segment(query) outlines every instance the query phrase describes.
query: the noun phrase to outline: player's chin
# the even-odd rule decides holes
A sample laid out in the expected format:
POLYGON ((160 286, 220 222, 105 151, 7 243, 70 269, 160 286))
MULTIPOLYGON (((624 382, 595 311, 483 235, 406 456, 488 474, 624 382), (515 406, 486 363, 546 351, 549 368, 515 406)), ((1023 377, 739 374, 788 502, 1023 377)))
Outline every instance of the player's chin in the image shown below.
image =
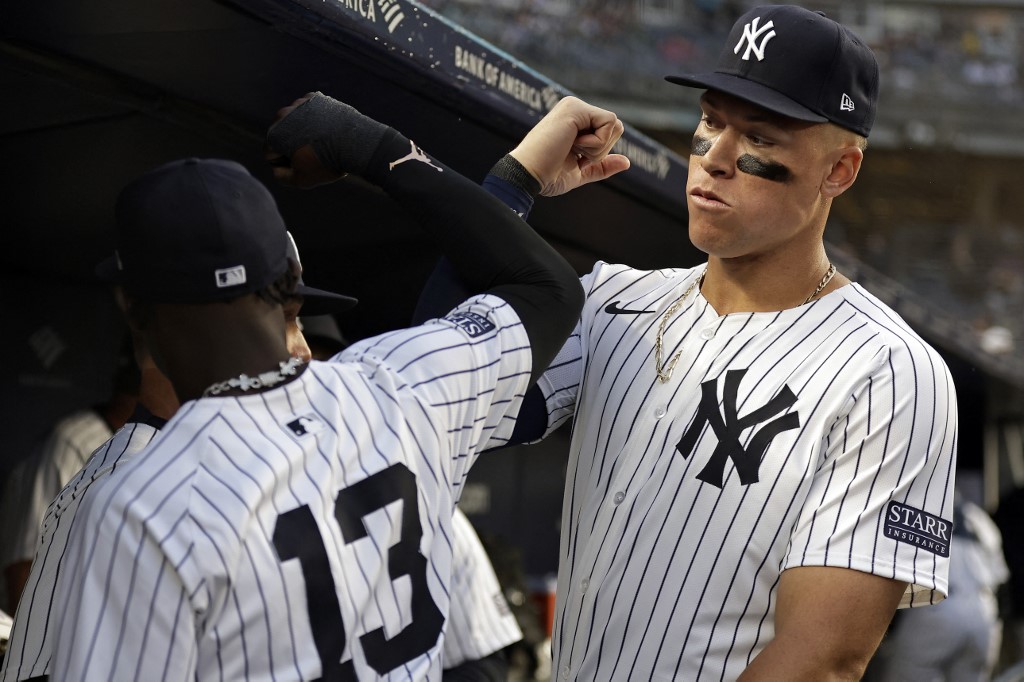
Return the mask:
POLYGON ((707 254, 720 257, 729 257, 736 248, 735 241, 728 230, 712 223, 696 220, 691 216, 689 228, 689 239, 694 247, 707 254))

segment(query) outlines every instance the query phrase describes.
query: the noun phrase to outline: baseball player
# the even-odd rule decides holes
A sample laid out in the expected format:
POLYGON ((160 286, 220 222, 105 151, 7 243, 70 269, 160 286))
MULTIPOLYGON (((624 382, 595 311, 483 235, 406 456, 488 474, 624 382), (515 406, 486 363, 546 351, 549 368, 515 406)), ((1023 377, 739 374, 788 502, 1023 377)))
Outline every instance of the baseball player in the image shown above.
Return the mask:
POLYGON ((7 592, 5 596, 9 607, 13 610, 17 604, 29 574, 41 523, 49 503, 84 464, 95 449, 112 435, 113 430, 122 426, 134 407, 133 385, 130 390, 121 379, 133 384, 137 379, 122 377, 125 372, 119 369, 116 376, 114 394, 102 405, 76 410, 57 421, 40 447, 20 463, 4 487, 3 496, 11 499, 0 535, 0 552, 7 592))
MULTIPOLYGON (((9 643, 0 676, 0 682, 32 679, 49 675, 52 669, 54 626, 59 620, 62 606, 54 599, 58 581, 69 579, 62 569, 70 530, 76 521, 76 513, 93 483, 110 474, 148 444, 180 406, 173 387, 157 366, 140 334, 134 333, 133 340, 135 359, 140 375, 136 408, 126 424, 96 450, 47 508, 39 535, 32 545, 34 558, 26 581, 27 591, 18 606, 9 643)), ((290 355, 309 360, 311 351, 299 326, 298 313, 299 307, 321 313, 347 310, 357 302, 354 298, 306 286, 300 275, 294 296, 284 306, 287 345, 290 355)), ((287 246, 287 257, 300 264, 296 245, 289 234, 287 246)), ((101 278, 112 282, 113 259, 99 268, 101 278)), ((121 292, 117 292, 118 302, 124 310, 127 304, 121 292)))
MULTIPOLYGON (((486 551, 468 517, 457 506, 453 513, 453 552, 449 614, 446 621, 443 654, 443 682, 460 682, 492 680, 500 682, 508 678, 508 661, 504 654, 505 648, 522 639, 523 635, 505 597, 486 551)), ((327 360, 339 353, 348 345, 332 315, 308 316, 302 315, 299 325, 314 359, 327 360)))
MULTIPOLYGON (((574 418, 563 513, 552 672, 557 680, 856 679, 862 674, 896 608, 929 605, 946 595, 957 433, 955 390, 944 362, 895 312, 830 265, 822 236, 832 202, 854 183, 861 165, 878 97, 878 68, 872 53, 851 31, 823 15, 793 6, 764 6, 745 12, 734 25, 714 72, 668 78, 681 85, 703 88, 702 116, 693 139, 686 190, 691 241, 709 255, 697 268, 646 271, 600 262, 582 280, 588 297, 578 327, 521 407, 513 442, 534 440, 574 418)), ((560 193, 542 150, 517 148, 517 160, 530 172, 526 179, 498 170, 490 180, 522 215, 536 194, 560 193)))
POLYGON ((279 178, 302 187, 329 181, 351 171, 374 183, 416 216, 480 293, 439 322, 358 342, 333 363, 292 360, 285 346, 281 302, 293 290, 297 265, 285 258, 285 229, 268 192, 236 163, 187 159, 155 169, 127 187, 117 201, 118 253, 132 324, 141 331, 183 404, 147 448, 100 481, 84 500, 69 539, 65 571, 74 577, 57 587, 64 615, 55 644, 53 675, 62 679, 266 679, 439 679, 441 636, 448 605, 454 489, 482 447, 507 436, 523 393, 550 360, 572 327, 582 296, 573 270, 517 217, 485 192, 424 153, 401 161, 415 145, 395 131, 317 93, 285 108, 268 136, 279 178))

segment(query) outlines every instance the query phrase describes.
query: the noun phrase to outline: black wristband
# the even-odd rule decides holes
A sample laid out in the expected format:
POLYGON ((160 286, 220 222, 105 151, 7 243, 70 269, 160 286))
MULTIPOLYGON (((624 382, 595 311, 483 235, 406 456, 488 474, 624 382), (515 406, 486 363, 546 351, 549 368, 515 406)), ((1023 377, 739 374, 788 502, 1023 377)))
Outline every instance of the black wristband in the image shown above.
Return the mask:
POLYGON ((519 161, 509 154, 505 154, 490 170, 489 174, 502 179, 519 189, 529 194, 531 198, 535 198, 541 191, 540 183, 519 161))

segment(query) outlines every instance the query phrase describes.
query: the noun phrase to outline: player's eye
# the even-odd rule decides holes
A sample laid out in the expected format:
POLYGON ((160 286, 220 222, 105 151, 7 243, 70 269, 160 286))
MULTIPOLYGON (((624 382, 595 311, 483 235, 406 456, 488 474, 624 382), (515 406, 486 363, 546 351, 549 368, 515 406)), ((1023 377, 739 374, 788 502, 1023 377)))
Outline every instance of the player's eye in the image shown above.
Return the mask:
POLYGON ((704 113, 701 118, 701 125, 705 128, 713 130, 719 127, 718 121, 709 115, 704 113))
POLYGON ((773 145, 773 141, 769 138, 756 133, 750 133, 745 137, 755 146, 761 147, 773 145))

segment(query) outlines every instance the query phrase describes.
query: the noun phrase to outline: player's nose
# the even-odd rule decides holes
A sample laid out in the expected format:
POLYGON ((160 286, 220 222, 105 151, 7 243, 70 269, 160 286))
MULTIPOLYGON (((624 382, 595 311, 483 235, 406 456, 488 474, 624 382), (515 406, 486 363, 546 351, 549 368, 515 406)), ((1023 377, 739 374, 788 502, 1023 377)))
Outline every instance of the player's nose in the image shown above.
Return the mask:
POLYGON ((733 175, 739 153, 737 136, 727 129, 709 140, 707 150, 700 158, 700 165, 709 175, 724 176, 733 175))

